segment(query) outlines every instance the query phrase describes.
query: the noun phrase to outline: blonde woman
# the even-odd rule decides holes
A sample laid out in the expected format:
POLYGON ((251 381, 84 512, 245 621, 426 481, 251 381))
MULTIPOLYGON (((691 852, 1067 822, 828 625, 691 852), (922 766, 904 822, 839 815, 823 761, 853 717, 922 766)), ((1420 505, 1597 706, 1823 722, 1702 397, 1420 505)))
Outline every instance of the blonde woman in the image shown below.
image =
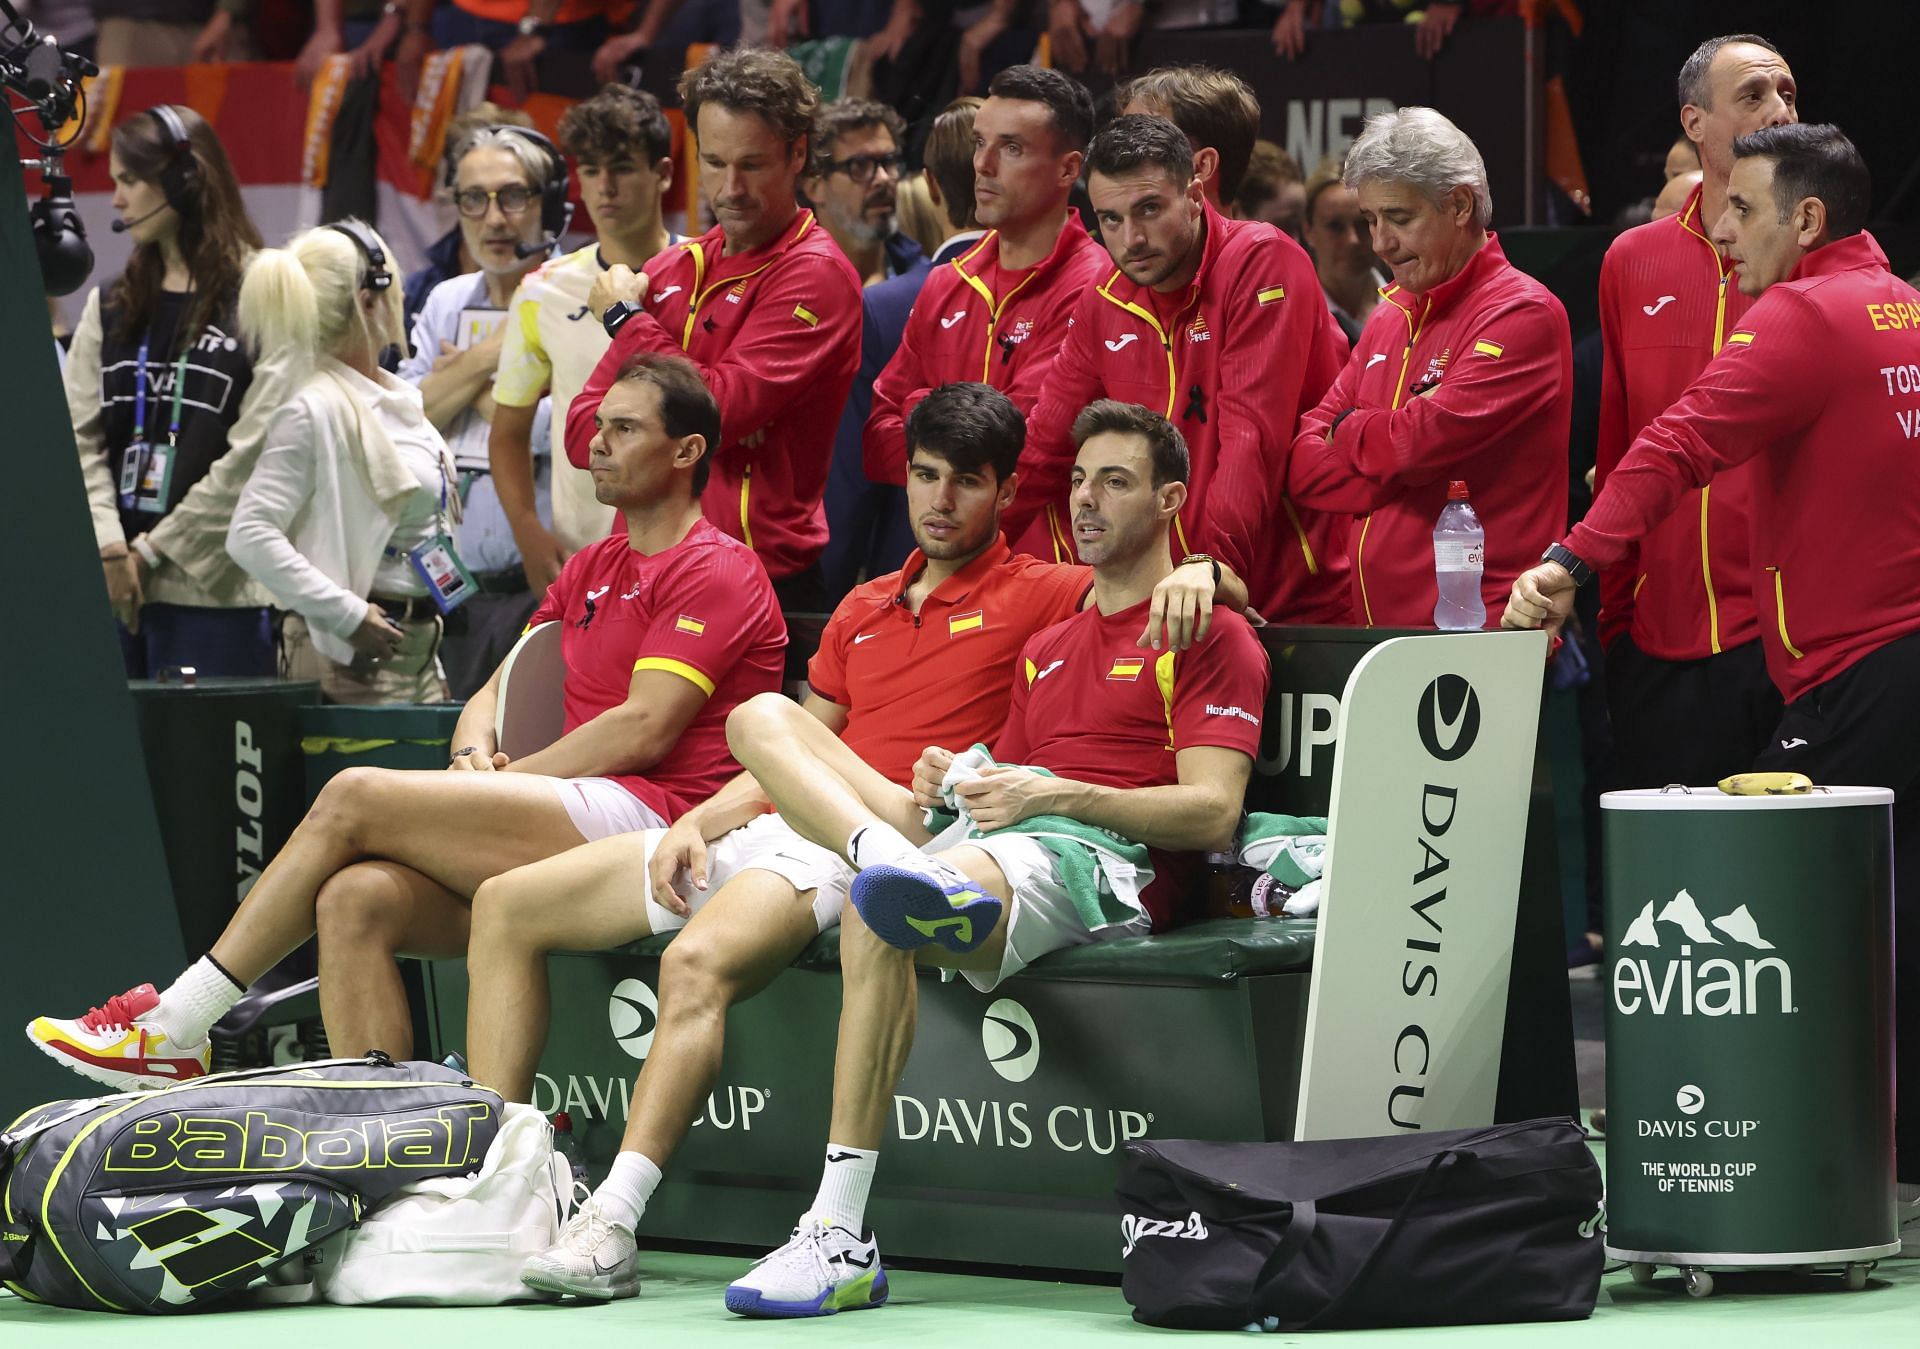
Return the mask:
POLYGON ((471 592, 472 582, 452 551, 451 534, 460 508, 448 448, 425 416, 418 390, 379 368, 382 351, 403 340, 402 296, 389 266, 387 246, 369 226, 350 220, 297 234, 284 249, 262 249, 250 263, 239 296, 240 325, 258 350, 283 353, 306 371, 293 396, 274 415, 258 462, 236 508, 227 539, 231 555, 289 611, 282 634, 281 670, 289 678, 317 679, 330 701, 361 704, 439 701, 447 694, 438 658, 442 615, 471 592))

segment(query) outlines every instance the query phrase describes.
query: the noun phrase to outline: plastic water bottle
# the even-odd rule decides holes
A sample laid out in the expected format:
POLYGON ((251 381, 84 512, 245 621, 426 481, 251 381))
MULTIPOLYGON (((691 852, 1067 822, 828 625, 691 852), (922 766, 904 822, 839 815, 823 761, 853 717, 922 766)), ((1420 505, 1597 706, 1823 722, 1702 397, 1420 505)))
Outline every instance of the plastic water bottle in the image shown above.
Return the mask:
POLYGON ((1484 565, 1484 530, 1468 499, 1468 488, 1464 480, 1449 481, 1447 502, 1437 521, 1433 536, 1438 598, 1434 613, 1435 627, 1448 631, 1471 631, 1485 628, 1486 614, 1481 588, 1484 565))
POLYGON ((581 1143, 574 1131, 570 1113, 561 1110, 553 1116, 554 1148, 567 1162, 571 1173, 576 1203, 592 1191, 581 1143))

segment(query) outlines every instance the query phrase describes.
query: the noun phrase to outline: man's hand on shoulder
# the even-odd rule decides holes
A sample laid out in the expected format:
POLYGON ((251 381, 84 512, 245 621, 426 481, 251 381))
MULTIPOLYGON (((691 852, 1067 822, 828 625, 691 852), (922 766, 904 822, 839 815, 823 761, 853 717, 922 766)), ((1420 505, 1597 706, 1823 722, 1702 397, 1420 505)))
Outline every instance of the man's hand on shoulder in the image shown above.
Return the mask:
POLYGON ((645 272, 637 272, 623 264, 614 264, 601 273, 592 284, 586 303, 589 311, 596 322, 603 321, 606 309, 616 302, 625 302, 636 306, 643 303, 650 287, 650 279, 645 272))
POLYGON ((1184 651, 1203 639, 1212 625, 1212 610, 1216 591, 1215 564, 1210 560, 1185 562, 1156 585, 1152 595, 1147 625, 1136 645, 1156 650, 1169 649, 1184 651))

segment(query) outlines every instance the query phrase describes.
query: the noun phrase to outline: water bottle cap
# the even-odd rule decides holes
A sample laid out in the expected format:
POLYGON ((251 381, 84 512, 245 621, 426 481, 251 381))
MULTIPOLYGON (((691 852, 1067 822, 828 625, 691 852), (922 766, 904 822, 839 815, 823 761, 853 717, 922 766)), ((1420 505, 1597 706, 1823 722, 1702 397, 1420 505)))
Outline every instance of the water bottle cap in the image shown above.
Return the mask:
POLYGON ((553 1129, 558 1133, 572 1133, 572 1124, 570 1113, 566 1111, 559 1111, 552 1118, 553 1129))
POLYGON ((1467 500, 1469 496, 1467 484, 1462 480, 1449 480, 1447 499, 1451 501, 1462 501, 1467 500))

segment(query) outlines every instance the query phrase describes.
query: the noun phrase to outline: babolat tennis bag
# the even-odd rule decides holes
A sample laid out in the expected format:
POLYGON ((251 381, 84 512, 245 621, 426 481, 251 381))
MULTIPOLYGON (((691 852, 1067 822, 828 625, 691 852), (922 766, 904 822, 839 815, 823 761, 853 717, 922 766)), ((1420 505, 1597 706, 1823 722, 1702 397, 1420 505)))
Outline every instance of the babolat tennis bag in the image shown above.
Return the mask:
POLYGON ((446 1067, 375 1057, 218 1074, 154 1092, 51 1103, 26 1113, 0 1135, 0 1283, 29 1299, 73 1308, 166 1312, 205 1308, 358 1220, 362 1212, 412 1181, 476 1172, 501 1125, 502 1098, 446 1067))
POLYGON ((1567 1119, 1544 1119, 1480 1129, 1300 1143, 1129 1142, 1116 1188, 1123 1218, 1124 1295, 1139 1322, 1175 1328, 1301 1330, 1581 1319, 1592 1313, 1603 1265, 1601 1174, 1578 1125, 1567 1119))

